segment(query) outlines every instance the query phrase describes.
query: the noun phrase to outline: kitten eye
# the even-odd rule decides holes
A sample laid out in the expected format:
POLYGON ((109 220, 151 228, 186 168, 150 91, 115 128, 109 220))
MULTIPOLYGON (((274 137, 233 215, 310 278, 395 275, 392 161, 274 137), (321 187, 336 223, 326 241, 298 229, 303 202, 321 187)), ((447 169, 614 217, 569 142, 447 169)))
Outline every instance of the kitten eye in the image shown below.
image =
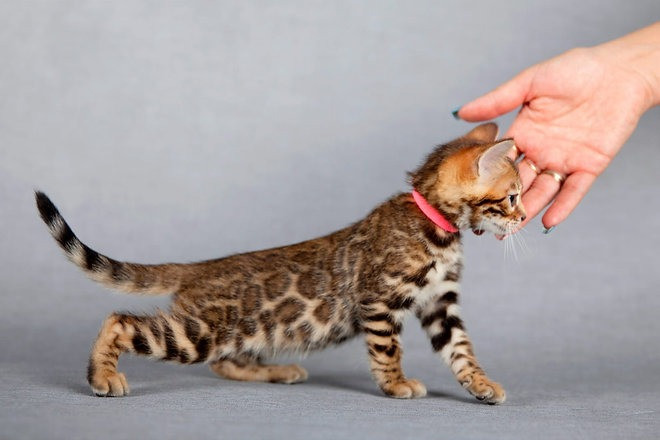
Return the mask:
POLYGON ((511 206, 516 206, 518 194, 511 194, 513 195, 509 195, 509 199, 511 206))

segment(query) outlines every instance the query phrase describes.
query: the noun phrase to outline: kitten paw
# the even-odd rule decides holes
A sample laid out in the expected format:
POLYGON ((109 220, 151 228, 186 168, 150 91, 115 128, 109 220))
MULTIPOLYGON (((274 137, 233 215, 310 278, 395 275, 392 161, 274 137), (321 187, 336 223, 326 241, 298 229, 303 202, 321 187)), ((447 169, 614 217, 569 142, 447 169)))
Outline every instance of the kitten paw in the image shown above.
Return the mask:
POLYGON ((271 376, 269 382, 291 384, 300 383, 306 381, 308 377, 308 372, 302 367, 296 364, 290 364, 292 365, 278 366, 271 366, 271 376))
POLYGON ((483 375, 476 375, 470 374, 458 380, 464 388, 465 388, 474 396, 479 400, 491 405, 500 404, 506 400, 506 394, 501 385, 491 380, 487 377, 483 375))
POLYGON ((405 399, 423 397, 427 394, 426 388, 419 380, 413 379, 403 379, 398 381, 382 384, 381 387, 384 393, 391 397, 405 399))
POLYGON ((228 379, 246 381, 258 381, 291 384, 303 382, 308 378, 308 373, 304 368, 296 364, 284 365, 265 365, 250 363, 246 364, 229 359, 217 361, 209 365, 212 371, 220 376, 228 379))
POLYGON ((96 396, 105 397, 121 397, 129 394, 129 388, 124 374, 119 372, 101 371, 93 377, 90 383, 92 390, 96 396))

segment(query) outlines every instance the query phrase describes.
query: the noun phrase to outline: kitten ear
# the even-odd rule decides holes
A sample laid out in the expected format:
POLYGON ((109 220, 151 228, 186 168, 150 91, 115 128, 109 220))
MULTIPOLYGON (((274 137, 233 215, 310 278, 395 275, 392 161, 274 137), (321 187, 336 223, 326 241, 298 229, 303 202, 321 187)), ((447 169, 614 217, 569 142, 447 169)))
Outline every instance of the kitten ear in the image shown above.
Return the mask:
POLYGON ((497 173, 497 172, 501 167, 503 159, 507 156, 507 153, 515 146, 514 139, 504 139, 487 148, 481 155, 478 160, 478 174, 481 179, 487 178, 497 173))
POLYGON ((469 132, 463 137, 474 141, 482 143, 489 143, 494 141, 497 137, 499 130, 497 124, 490 122, 492 123, 488 123, 482 124, 476 127, 469 132))

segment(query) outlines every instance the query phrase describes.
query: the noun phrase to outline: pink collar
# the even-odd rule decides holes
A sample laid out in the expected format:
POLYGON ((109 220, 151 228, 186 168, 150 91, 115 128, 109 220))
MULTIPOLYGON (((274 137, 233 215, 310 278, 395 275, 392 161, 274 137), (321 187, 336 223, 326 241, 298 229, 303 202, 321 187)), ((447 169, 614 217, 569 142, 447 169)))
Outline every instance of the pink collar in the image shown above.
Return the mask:
POLYGON ((458 232, 458 229, 451 224, 437 209, 430 205, 426 199, 416 190, 413 189, 412 194, 414 200, 417 205, 424 214, 436 225, 442 229, 447 232, 453 233, 458 232))

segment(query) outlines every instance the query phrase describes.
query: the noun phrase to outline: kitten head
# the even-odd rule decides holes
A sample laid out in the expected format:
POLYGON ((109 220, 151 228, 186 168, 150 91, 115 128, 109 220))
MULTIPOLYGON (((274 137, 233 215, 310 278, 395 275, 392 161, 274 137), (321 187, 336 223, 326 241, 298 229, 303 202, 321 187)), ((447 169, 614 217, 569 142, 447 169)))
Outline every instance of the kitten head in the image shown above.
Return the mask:
POLYGON ((507 234, 515 230, 525 218, 526 214, 521 202, 522 186, 517 168, 507 154, 514 146, 513 139, 496 140, 498 129, 495 123, 487 123, 477 127, 464 136, 444 145, 438 146, 418 169, 410 174, 410 181, 415 189, 421 193, 431 205, 437 209, 459 229, 472 229, 479 234, 488 231, 498 234, 507 234))

